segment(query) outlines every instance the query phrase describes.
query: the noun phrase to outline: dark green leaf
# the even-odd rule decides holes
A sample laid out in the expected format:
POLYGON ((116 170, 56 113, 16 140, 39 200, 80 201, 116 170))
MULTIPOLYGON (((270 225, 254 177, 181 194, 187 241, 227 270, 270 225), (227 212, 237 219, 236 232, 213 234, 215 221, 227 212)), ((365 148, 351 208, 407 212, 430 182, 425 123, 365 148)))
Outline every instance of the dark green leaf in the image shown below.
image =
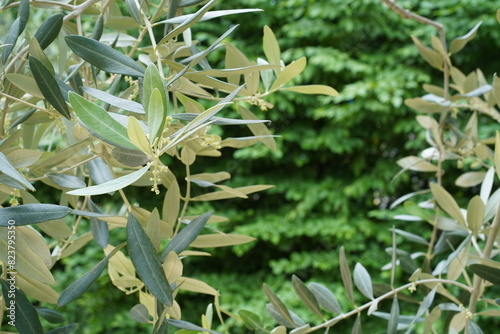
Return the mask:
POLYGON ((52 204, 43 204, 37 203, 35 204, 26 204, 10 207, 0 208, 0 226, 8 226, 8 221, 15 221, 15 226, 19 226, 39 223, 62 218, 64 217, 73 211, 71 208, 52 204))
POLYGON ((145 112, 143 106, 137 102, 120 98, 113 95, 94 88, 88 87, 83 87, 83 91, 92 96, 111 105, 121 109, 133 112, 139 114, 144 114, 145 112))
POLYGON ((66 320, 62 314, 54 310, 47 308, 43 307, 40 307, 36 308, 37 313, 49 322, 54 324, 61 323, 65 322, 66 320))
POLYGON ((7 33, 7 37, 5 39, 4 45, 7 45, 6 46, 2 48, 2 64, 6 64, 9 56, 14 48, 15 44, 16 43, 18 38, 22 31, 20 29, 21 24, 20 22, 20 18, 17 18, 12 24, 9 29, 7 33))
POLYGON ((168 306, 172 306, 173 302, 172 291, 168 282, 164 271, 151 241, 138 221, 130 212, 127 223, 127 238, 129 254, 139 276, 151 293, 162 303, 168 306))
POLYGON ((36 32, 34 36, 37 39, 42 50, 48 47, 57 37, 62 27, 64 14, 59 13, 51 16, 44 21, 36 32))
POLYGON ((31 108, 20 117, 11 124, 10 125, 7 131, 8 132, 12 130, 13 129, 17 128, 17 126, 21 124, 30 118, 36 111, 36 109, 35 108, 31 108))
POLYGON ((303 303, 307 307, 315 313, 321 318, 323 318, 322 312, 321 312, 319 304, 313 293, 308 289, 300 278, 294 275, 292 277, 292 285, 295 291, 303 303))
POLYGON ((132 307, 132 308, 129 313, 132 319, 133 319, 138 322, 143 323, 149 323, 150 320, 147 307, 143 304, 137 304, 132 307))
POLYGON ((100 275, 105 268, 109 260, 119 249, 125 245, 125 242, 112 251, 103 259, 91 269, 86 273, 74 282, 62 292, 59 298, 57 303, 58 307, 63 306, 71 302, 81 296, 100 275))
POLYGON ((71 116, 67 105, 58 83, 47 68, 42 64, 39 60, 32 56, 30 56, 29 61, 29 65, 32 72, 35 80, 42 94, 53 107, 66 118, 70 120, 71 116))
POLYGON ((75 176, 58 173, 48 173, 47 176, 54 182, 61 187, 71 189, 75 189, 84 187, 87 185, 81 179, 75 176))
POLYGON ((201 215, 194 219, 176 235, 172 239, 162 254, 161 261, 163 262, 167 255, 172 251, 178 254, 188 247, 196 238, 203 228, 209 219, 213 212, 209 211, 201 215))
MULTIPOLYGON (((108 226, 106 222, 90 216, 91 229, 94 239, 103 249, 107 246, 109 239, 109 230, 108 226)), ((100 214, 103 214, 99 208, 93 201, 89 199, 88 207, 90 211, 100 214)))
POLYGON ((160 323, 160 320, 157 321, 153 330, 153 334, 168 334, 169 330, 169 324, 167 319, 163 319, 160 323))
POLYGON ((32 191, 35 191, 35 188, 13 167, 8 159, 4 154, 0 152, 0 172, 4 174, 3 176, 7 177, 18 183, 23 186, 23 187, 32 191))
POLYGON ((87 127, 98 135, 108 140, 113 144, 132 149, 137 149, 129 140, 126 128, 124 127, 110 116, 106 110, 82 97, 75 93, 70 92, 69 97, 70 102, 76 114, 87 127))
POLYGON ((347 261, 344 248, 343 245, 340 250, 339 257, 341 275, 343 283, 349 298, 353 304, 354 302, 355 304, 354 295, 352 281, 352 279, 349 267, 347 261))
POLYGON ((69 324, 46 332, 45 334, 69 334, 73 332, 79 326, 76 324, 69 324))
POLYGON ((92 65, 100 69, 108 72, 140 77, 144 76, 144 69, 136 62, 127 56, 115 50, 109 46, 93 39, 82 36, 74 35, 70 35, 65 37, 66 42, 72 51, 80 57, 92 65))
POLYGON ((141 166, 147 163, 151 159, 146 155, 140 151, 123 148, 119 147, 115 147, 112 151, 112 154, 115 159, 126 166, 135 167, 141 166))
POLYGON ((5 305, 8 307, 15 307, 15 326, 19 333, 26 334, 37 334, 44 333, 37 313, 34 307, 27 298, 24 293, 15 287, 14 298, 9 298, 12 295, 11 290, 10 281, 2 280, 2 290, 5 301, 5 305))
POLYGON ((316 298, 319 304, 325 309, 332 312, 340 314, 343 313, 340 305, 336 299, 334 295, 329 289, 322 285, 318 283, 309 283, 309 288, 316 298))
POLYGON ((20 2, 18 12, 18 17, 20 20, 20 32, 24 31, 24 30, 29 19, 30 9, 30 0, 20 0, 20 2))
POLYGON ((102 14, 100 14, 97 19, 94 28, 92 35, 92 39, 99 41, 101 37, 103 32, 104 26, 104 20, 102 14))
POLYGON ((475 273, 475 274, 484 279, 498 286, 500 286, 500 269, 481 264, 473 264, 468 267, 475 273))
POLYGON ((198 326, 186 321, 173 319, 169 319, 168 321, 170 325, 171 325, 178 328, 185 329, 193 331, 207 332, 215 334, 220 334, 220 333, 210 330, 206 329, 202 327, 198 326))

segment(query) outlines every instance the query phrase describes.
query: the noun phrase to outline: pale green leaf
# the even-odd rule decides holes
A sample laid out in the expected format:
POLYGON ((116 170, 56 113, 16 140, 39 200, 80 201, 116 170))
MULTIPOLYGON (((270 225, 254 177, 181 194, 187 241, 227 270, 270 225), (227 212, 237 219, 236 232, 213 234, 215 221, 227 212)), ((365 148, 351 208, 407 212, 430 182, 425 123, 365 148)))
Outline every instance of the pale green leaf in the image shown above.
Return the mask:
POLYGON ((277 77, 278 77, 281 72, 281 54, 279 45, 277 40, 271 28, 266 25, 264 28, 263 46, 264 52, 269 63, 277 67, 273 69, 277 77))
POLYGON ((353 286, 352 282, 352 278, 346 257, 344 248, 343 245, 340 249, 339 256, 340 269, 342 280, 343 283, 349 298, 353 304, 355 303, 354 296, 353 286))
POLYGON ((116 179, 97 185, 80 189, 73 190, 66 193, 70 195, 81 196, 87 196, 104 194, 119 190, 124 188, 138 180, 148 171, 150 165, 147 165, 142 168, 136 171, 116 179))
POLYGON ((282 324, 288 327, 293 328, 295 327, 295 324, 290 313, 279 297, 274 294, 268 286, 264 282, 263 288, 268 300, 270 301, 272 308, 270 308, 266 305, 268 311, 274 319, 274 311, 284 320, 282 324))
POLYGON ((295 86, 283 88, 281 89, 283 90, 296 92, 304 94, 317 94, 335 96, 333 97, 338 96, 338 92, 333 88, 329 86, 325 85, 306 85, 302 86, 295 86))
POLYGON ((128 120, 127 134, 132 144, 141 149, 145 154, 151 154, 151 148, 148 142, 146 135, 143 130, 138 120, 134 117, 130 116, 128 120))
POLYGON ((170 325, 178 328, 185 329, 190 331, 201 332, 206 332, 214 334, 220 334, 220 333, 195 325, 186 321, 173 319, 169 319, 168 322, 170 325))
POLYGON ((87 185, 81 179, 75 176, 71 175, 64 174, 58 173, 48 173, 47 176, 54 182, 59 186, 63 188, 74 189, 85 187, 87 185))
POLYGON ((286 66, 282 71, 277 77, 270 89, 272 91, 279 88, 300 74, 305 68, 307 61, 305 57, 299 59, 286 66))
POLYGON ((461 50, 468 42, 474 38, 476 34, 478 29, 482 23, 483 22, 479 22, 466 34, 464 36, 458 37, 452 40, 450 44, 450 53, 452 54, 457 52, 461 50))
POLYGON ((486 172, 479 172, 473 171, 475 172, 467 172, 463 174, 462 174, 456 179, 455 184, 455 185, 466 188, 473 187, 482 183, 486 175, 486 172))
POLYGON ((83 87, 83 91, 88 94, 115 107, 132 112, 139 114, 144 114, 145 112, 143 106, 137 102, 120 98, 113 95, 91 87, 83 87))
POLYGON ((165 102, 166 98, 162 97, 165 93, 161 94, 159 90, 156 87, 152 92, 149 100, 149 104, 146 110, 148 120, 149 134, 149 139, 150 143, 158 139, 161 135, 165 124, 166 114, 166 109, 165 102))
MULTIPOLYGON (((211 11, 204 14, 197 22, 201 22, 228 15, 247 13, 254 12, 259 12, 263 9, 236 9, 234 10, 223 10, 211 11)), ((196 14, 186 14, 188 15, 177 16, 166 20, 160 21, 155 23, 155 25, 162 24, 180 24, 188 20, 193 19, 196 14)))
POLYGON ((149 323, 150 319, 147 307, 143 304, 135 304, 129 312, 131 318, 138 322, 143 323, 149 323))
POLYGON ((497 130, 496 134, 495 145, 494 158, 494 162, 496 173, 498 178, 500 178, 500 134, 497 130))
POLYGON ((422 44, 418 38, 414 36, 411 36, 413 40, 414 44, 415 43, 420 54, 431 66, 436 68, 440 70, 443 68, 443 57, 436 51, 422 44))
POLYGON ((190 245, 191 247, 202 248, 209 248, 231 246, 238 245, 248 243, 256 240, 254 238, 249 236, 237 234, 224 234, 207 234, 198 236, 190 245))
MULTIPOLYGON (((254 135, 254 136, 259 137, 261 142, 265 144, 268 148, 274 151, 277 149, 275 140, 266 125, 262 124, 247 124, 248 127, 254 135)), ((258 120, 258 117, 248 109, 238 105, 238 109, 244 119, 251 120, 258 120)))
POLYGON ((431 191, 439 206, 452 217, 458 221, 462 226, 466 226, 465 219, 457 203, 451 195, 441 186, 435 183, 430 184, 431 191))
POLYGON ((436 172, 439 168, 425 159, 415 156, 409 156, 398 160, 397 163, 399 166, 406 170, 410 170, 422 172, 436 172))
POLYGON ((374 298, 373 293, 373 289, 370 275, 366 269, 362 264, 358 263, 356 263, 354 270, 354 282, 356 286, 361 293, 368 298, 373 300, 374 298))
POLYGON ((340 305, 332 292, 322 284, 311 282, 308 286, 310 290, 314 295, 319 304, 325 309, 331 312, 337 313, 339 314, 343 313, 340 305))
POLYGON ((15 73, 6 73, 6 77, 10 82, 23 91, 37 98, 44 98, 44 97, 37 85, 34 78, 23 74, 15 73))

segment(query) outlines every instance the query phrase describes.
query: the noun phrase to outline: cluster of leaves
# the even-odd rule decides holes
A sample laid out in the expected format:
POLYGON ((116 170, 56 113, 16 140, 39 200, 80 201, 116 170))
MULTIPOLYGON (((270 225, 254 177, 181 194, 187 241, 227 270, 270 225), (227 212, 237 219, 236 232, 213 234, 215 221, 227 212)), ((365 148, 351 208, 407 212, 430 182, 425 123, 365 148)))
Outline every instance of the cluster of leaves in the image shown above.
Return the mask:
MULTIPOLYGON (((1 12, 18 13, 1 45, 2 64, 0 102, 0 200, 0 260, 2 265, 3 293, 0 308, 0 322, 9 301, 6 278, 16 276, 15 301, 18 309, 15 326, 22 333, 43 333, 40 317, 57 324, 64 320, 63 314, 47 308, 36 308, 26 297, 63 307, 80 297, 106 269, 112 284, 138 302, 129 312, 132 318, 153 328, 153 333, 167 333, 170 325, 185 331, 210 331, 213 311, 210 306, 200 326, 183 321, 177 294, 181 290, 212 295, 219 320, 224 322, 219 304, 219 292, 206 283, 183 274, 185 258, 211 255, 202 249, 244 244, 255 239, 244 235, 225 233, 215 227, 226 219, 211 212, 192 213, 191 203, 243 197, 273 187, 267 184, 233 187, 221 184, 232 176, 226 171, 191 173, 199 157, 219 157, 224 146, 239 149, 261 142, 271 147, 276 145, 264 121, 257 118, 245 103, 271 107, 264 97, 281 90, 310 94, 338 95, 334 89, 326 85, 284 86, 305 69, 306 59, 302 58, 285 65, 276 38, 270 28, 264 27, 264 59, 250 60, 232 44, 221 44, 238 26, 232 26, 204 49, 192 36, 195 23, 235 14, 248 14, 259 9, 211 10, 216 1, 173 1, 147 2, 126 1, 123 9, 120 2, 88 0, 76 5, 55 2, 47 9, 27 0, 16 3, 6 2, 1 12), (58 286, 53 273, 61 262, 91 244, 92 239, 101 247, 101 260, 67 287, 58 286), (161 206, 147 209, 125 194, 132 186, 150 190, 156 195, 162 194, 161 206), (250 135, 221 139, 219 126, 246 125, 250 135), (46 186, 61 195, 58 204, 44 202, 32 192, 46 186), (213 50, 225 48, 225 68, 212 68, 209 56, 213 50), (241 119, 214 116, 230 105, 241 119), (32 34, 29 23, 32 16, 47 17, 32 34), (126 239, 115 237, 113 230, 126 231, 126 239), (14 242, 7 232, 13 225, 16 233, 14 242), (8 259, 10 249, 15 249, 15 263, 8 259), (122 203, 107 210, 109 200, 122 203), (176 163, 182 166, 181 172, 173 172, 176 163), (185 9, 194 10, 191 14, 181 15, 185 9)), ((71 324, 52 330, 58 333, 71 333, 77 325, 71 324)))
MULTIPOLYGON (((418 156, 410 156, 397 160, 402 172, 432 173, 427 188, 404 195, 392 203, 392 208, 404 203, 405 214, 394 217, 405 222, 405 229, 393 228, 392 246, 385 250, 391 255, 391 262, 382 269, 391 271, 390 284, 373 284, 370 274, 359 261, 351 274, 345 251, 341 249, 339 259, 342 282, 352 307, 347 312, 337 300, 333 292, 318 283, 304 284, 296 275, 292 279, 292 285, 303 306, 318 316, 323 322, 313 327, 287 308, 284 302, 265 285, 264 290, 269 302, 267 309, 279 326, 270 333, 287 333, 287 328, 293 329, 289 333, 309 333, 324 329, 327 334, 330 328, 350 317, 356 316, 351 333, 361 333, 361 328, 368 323, 360 317, 363 312, 386 320, 386 333, 413 332, 418 327, 425 333, 435 332, 452 333, 484 333, 500 317, 499 304, 500 264, 498 260, 500 235, 500 191, 494 178, 500 179, 500 133, 492 130, 487 124, 499 122, 499 82, 496 74, 490 85, 480 69, 465 75, 452 62, 452 56, 466 46, 475 36, 480 24, 475 25, 466 35, 452 39, 448 48, 442 26, 431 20, 440 30, 440 38, 433 36, 429 48, 416 37, 412 37, 421 56, 432 66, 443 74, 443 86, 424 84, 425 97, 405 100, 405 104, 421 113, 415 118, 425 134, 428 147, 418 156), (424 223, 419 229, 429 229, 429 239, 408 231, 410 224, 424 223), (407 283, 397 287, 395 280, 397 268, 409 275, 407 283), (455 182, 453 186, 468 190, 466 196, 460 191, 449 191, 443 186, 450 177, 455 182), (360 305, 360 297, 354 290, 354 286, 367 301, 360 305), (451 172, 457 167, 462 173, 457 177, 451 172), (324 312, 338 314, 328 319, 324 312)), ((256 314, 243 310, 240 314, 247 327, 258 333, 269 333, 256 314)), ((431 21, 394 5, 395 10, 405 16, 426 23, 431 21)), ((496 17, 500 24, 500 9, 496 17)))

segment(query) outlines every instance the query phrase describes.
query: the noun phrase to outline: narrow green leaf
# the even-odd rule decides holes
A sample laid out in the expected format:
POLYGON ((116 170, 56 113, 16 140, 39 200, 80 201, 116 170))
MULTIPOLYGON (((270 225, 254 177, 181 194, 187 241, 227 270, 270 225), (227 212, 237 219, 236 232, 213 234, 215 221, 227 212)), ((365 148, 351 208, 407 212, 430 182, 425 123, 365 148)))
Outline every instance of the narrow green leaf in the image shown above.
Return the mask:
POLYGON ((141 24, 141 17, 139 8, 137 6, 136 2, 133 0, 125 0, 125 2, 127 9, 129 12, 131 16, 137 23, 141 24))
POLYGON ((47 176, 54 182, 61 187, 71 189, 75 189, 84 187, 87 185, 81 179, 75 176, 58 173, 47 173, 47 176))
MULTIPOLYGON (((104 249, 107 245, 109 240, 109 230, 108 226, 106 222, 98 219, 95 217, 89 217, 91 226, 91 231, 95 241, 104 249)), ((102 213, 98 206, 89 198, 88 208, 92 213, 102 214, 102 213)))
POLYGON ((0 172, 4 174, 4 176, 5 176, 17 182, 23 186, 23 187, 32 191, 35 191, 35 188, 14 168, 8 159, 4 154, 0 152, 0 172))
POLYGON ((21 28, 21 32, 24 31, 24 30, 29 19, 30 9, 30 0, 20 0, 20 2, 18 10, 18 18, 20 18, 21 28))
POLYGON ((351 334, 361 334, 362 332, 362 326, 361 317, 361 313, 358 313, 358 314, 355 321, 352 329, 351 334))
POLYGON ((23 292, 16 288, 15 287, 14 298, 10 299, 10 283, 3 279, 1 280, 2 286, 3 297, 5 300, 5 305, 9 307, 15 304, 15 326, 19 333, 26 334, 38 334, 43 333, 43 331, 41 323, 37 313, 34 307, 24 294, 23 292))
POLYGON ((139 122, 134 116, 130 116, 128 119, 127 129, 127 133, 129 138, 131 142, 143 152, 147 154, 152 154, 150 145, 148 142, 146 135, 139 122))
POLYGON ((104 29, 104 19, 102 14, 100 14, 97 19, 92 33, 92 39, 99 41, 101 39, 104 29))
POLYGON ((484 279, 498 286, 500 286, 500 269, 481 264, 473 264, 468 267, 475 273, 475 274, 484 279))
MULTIPOLYGON (((237 9, 235 10, 222 10, 212 11, 208 12, 201 17, 197 22, 201 22, 228 15, 247 13, 254 12, 260 12, 264 10, 260 9, 237 9)), ((160 24, 180 24, 186 21, 193 18, 196 14, 188 14, 186 15, 178 16, 162 21, 156 22, 155 25, 160 24)))
POLYGON ((14 225, 19 226, 39 223, 62 218, 74 211, 69 207, 51 204, 43 204, 37 203, 35 204, 25 204, 16 206, 0 208, 0 226, 7 227, 9 221, 15 221, 14 225))
MULTIPOLYGON (((158 69, 155 65, 151 64, 146 70, 144 78, 142 95, 144 108, 147 114, 152 94, 155 89, 159 90, 160 95, 163 105, 162 113, 161 114, 165 117, 167 113, 167 105, 168 103, 165 88, 164 82, 160 74, 158 69)), ((149 124, 149 116, 148 114, 148 126, 149 124)))
POLYGON ((93 183, 97 184, 101 184, 113 180, 113 176, 108 166, 104 160, 100 157, 92 160, 87 163, 88 168, 90 177, 93 183))
POLYGON ((342 280, 347 293, 349 298, 353 304, 355 303, 354 294, 353 290, 352 279, 349 267, 347 261, 344 248, 343 245, 340 249, 339 256, 340 268, 342 280))
POLYGON ((41 24, 39 28, 36 32, 34 36, 37 39, 42 50, 48 47, 57 37, 62 27, 64 14, 58 13, 49 17, 41 24))
POLYGON ((466 225, 465 219, 457 203, 451 195, 441 186, 435 183, 430 183, 430 187, 431 191, 437 202, 440 207, 452 217, 458 221, 461 225, 465 227, 466 225))
POLYGON ((273 69, 277 77, 278 77, 281 72, 281 54, 279 45, 275 36, 272 30, 266 25, 264 28, 263 46, 264 52, 269 63, 277 67, 273 69))
POLYGON ((320 309, 319 303, 312 292, 308 288, 298 276, 292 275, 292 285, 295 291, 303 303, 307 307, 315 313, 323 320, 323 315, 320 309))
MULTIPOLYGON (((277 148, 276 143, 272 135, 267 126, 263 124, 250 123, 246 125, 254 135, 256 137, 260 138, 260 141, 270 149, 276 151, 277 148)), ((254 120, 252 121, 258 120, 258 117, 248 109, 238 105, 238 110, 244 119, 249 120, 254 120)))
POLYGON ((21 27, 21 21, 19 17, 14 20, 7 33, 7 35, 4 42, 4 46, 2 49, 2 54, 1 56, 3 65, 4 64, 6 64, 9 57, 13 50, 18 38, 22 32, 21 27))
MULTIPOLYGON (((290 327, 292 324, 291 328, 295 327, 295 322, 294 322, 290 313, 279 297, 274 294, 268 286, 264 282, 263 287, 264 291, 268 299, 275 310, 286 322, 285 326, 290 327)), ((268 310, 269 312, 269 307, 268 310)))
POLYGON ((15 73, 6 73, 6 77, 10 82, 23 91, 35 97, 40 98, 44 98, 38 87, 34 78, 23 74, 15 73))
POLYGON ((140 77, 144 76, 144 69, 136 62, 127 56, 115 50, 109 46, 93 39, 82 36, 74 35, 65 36, 65 41, 72 51, 84 60, 93 65, 99 69, 109 72, 127 75, 135 77, 140 77))
POLYGON ((309 288, 316 298, 316 299, 321 306, 328 311, 340 314, 343 313, 340 305, 332 292, 327 288, 321 284, 312 282, 308 284, 309 288))
POLYGON ((116 247, 103 259, 87 272, 74 282, 62 292, 59 298, 57 303, 58 307, 63 306, 71 302, 81 296, 100 275, 107 265, 109 259, 125 245, 125 243, 123 243, 116 247))
POLYGON ((283 88, 283 90, 301 93, 304 94, 319 94, 333 96, 338 96, 339 94, 335 89, 329 86, 325 85, 306 85, 304 86, 295 86, 283 88))
POLYGON ((148 107, 146 111, 148 120, 149 134, 149 139, 150 143, 151 143, 161 136, 165 124, 166 114, 166 110, 162 95, 159 90, 156 88, 152 91, 148 107))
POLYGON ((113 95, 97 89, 90 87, 83 87, 83 91, 88 94, 115 107, 128 111, 133 112, 139 114, 145 114, 143 106, 137 102, 120 98, 113 95))
MULTIPOLYGON (((269 120, 251 119, 252 120, 246 119, 234 119, 218 117, 213 116, 205 121, 205 123, 209 123, 213 125, 238 125, 255 124, 264 123, 269 124, 270 122, 269 120)), ((185 113, 181 114, 175 114, 171 115, 172 118, 181 120, 186 121, 191 121, 195 119, 200 114, 190 113, 185 113)))
POLYGON ((215 4, 216 0, 211 0, 201 8, 189 18, 184 21, 180 24, 174 29, 169 32, 158 44, 158 46, 173 38, 174 38, 192 26, 201 19, 210 8, 215 4))
POLYGON ((420 305, 418 310, 416 314, 411 322, 408 327, 408 330, 404 334, 408 334, 412 332, 412 326, 415 322, 420 321, 421 317, 429 308, 431 306, 435 296, 438 286, 436 286, 429 292, 420 305))
POLYGON ((373 293, 373 289, 370 275, 366 269, 362 264, 358 263, 356 263, 354 270, 354 282, 359 291, 365 296, 370 299, 374 299, 373 293))
POLYGON ((397 334, 397 327, 399 320, 399 312, 400 314, 398 300, 396 295, 395 295, 392 303, 389 321, 388 322, 387 333, 390 334, 397 334))
POLYGON ((172 291, 168 282, 166 276, 156 252, 150 240, 139 222, 131 212, 127 222, 127 240, 129 253, 137 273, 148 289, 162 304, 172 307, 173 303, 172 291))
POLYGON ((104 194, 119 190, 124 188, 133 183, 142 177, 149 169, 149 165, 147 165, 142 168, 134 172, 113 180, 97 185, 80 189, 73 190, 66 193, 70 195, 83 196, 87 196, 104 194))
POLYGON ((67 325, 45 332, 45 334, 69 334, 71 333, 78 328, 78 325, 76 324, 70 324, 68 325, 67 325))
POLYGON ((32 72, 35 80, 42 94, 53 107, 67 119, 72 119, 67 105, 63 95, 56 80, 49 71, 36 57, 30 56, 29 61, 29 65, 32 72))
POLYGON ((198 326, 186 321, 173 319, 168 319, 168 323, 172 326, 179 328, 184 329, 191 331, 202 332, 207 332, 215 334, 220 334, 220 333, 198 326))
POLYGON ((500 132, 497 131, 496 134, 495 145, 494 158, 494 162, 496 173, 498 178, 500 178, 500 132))
POLYGON ((196 238, 199 234, 212 214, 214 212, 210 211, 201 215, 194 219, 176 235, 172 239, 162 254, 160 259, 163 263, 169 252, 173 251, 178 254, 188 247, 196 238))
POLYGON ((106 110, 82 97, 75 93, 70 92, 69 97, 70 102, 76 114, 87 127, 98 135, 116 145, 117 145, 132 149, 137 149, 129 140, 126 128, 111 117, 106 110))
POLYGON ((468 42, 474 38, 476 34, 478 29, 482 23, 483 22, 479 22, 466 34, 464 36, 458 37, 452 40, 450 46, 450 54, 456 53, 457 52, 461 50, 468 42))
POLYGON ((53 324, 62 323, 66 321, 65 317, 60 313, 54 310, 48 308, 42 307, 37 307, 36 310, 38 314, 44 318, 44 319, 53 324))

